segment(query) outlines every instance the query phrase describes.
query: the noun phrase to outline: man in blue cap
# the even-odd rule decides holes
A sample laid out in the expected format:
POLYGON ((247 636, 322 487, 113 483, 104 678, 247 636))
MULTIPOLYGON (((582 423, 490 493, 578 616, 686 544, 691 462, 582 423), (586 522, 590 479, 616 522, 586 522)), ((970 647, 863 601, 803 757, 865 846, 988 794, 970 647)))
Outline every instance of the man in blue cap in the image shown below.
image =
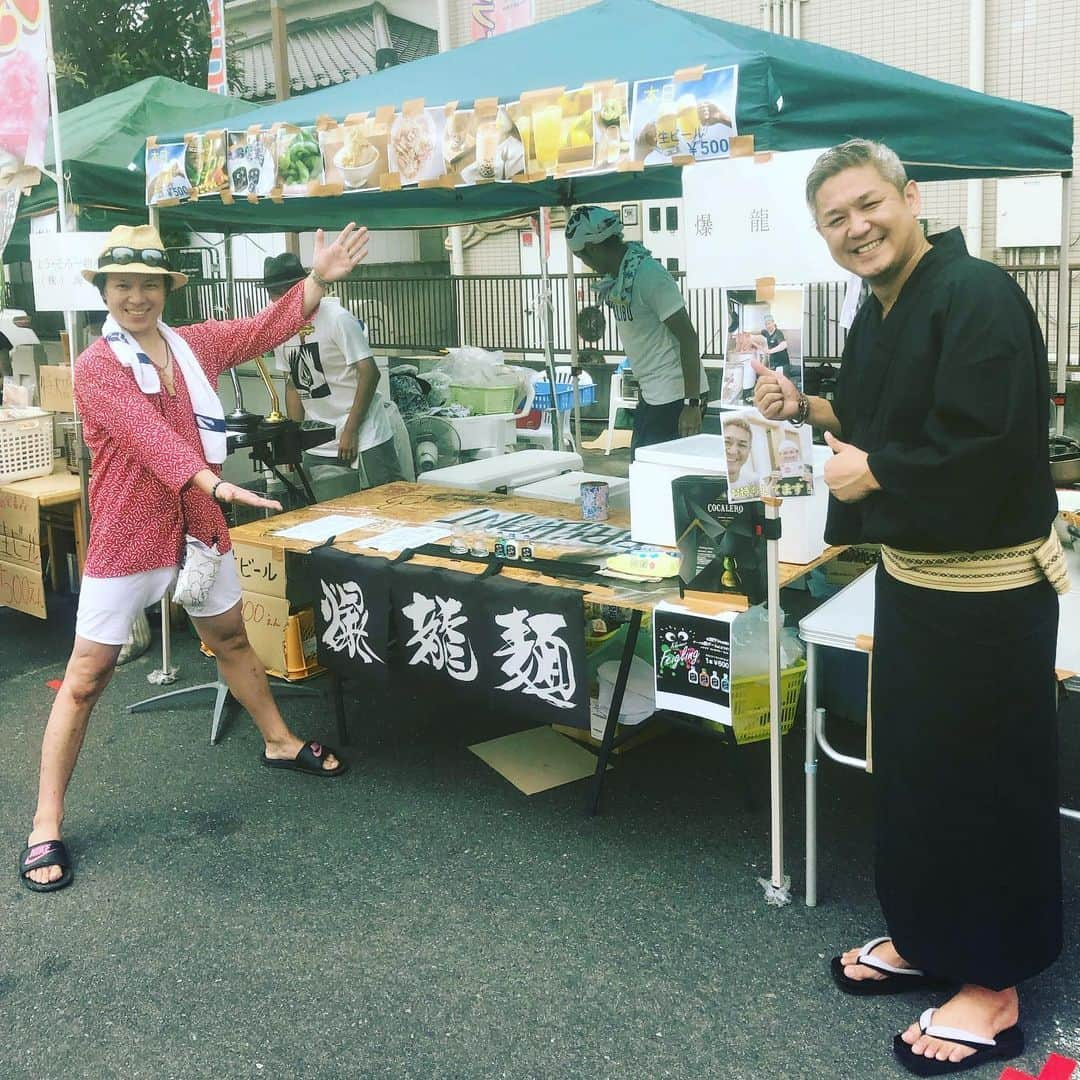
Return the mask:
POLYGON ((640 398, 635 413, 631 452, 632 460, 638 448, 696 434, 701 430, 709 383, 701 359, 697 333, 689 318, 681 292, 673 277, 640 243, 624 241, 621 216, 598 206, 584 206, 572 211, 565 230, 569 250, 603 277, 596 289, 617 321, 622 344, 640 388, 640 398))

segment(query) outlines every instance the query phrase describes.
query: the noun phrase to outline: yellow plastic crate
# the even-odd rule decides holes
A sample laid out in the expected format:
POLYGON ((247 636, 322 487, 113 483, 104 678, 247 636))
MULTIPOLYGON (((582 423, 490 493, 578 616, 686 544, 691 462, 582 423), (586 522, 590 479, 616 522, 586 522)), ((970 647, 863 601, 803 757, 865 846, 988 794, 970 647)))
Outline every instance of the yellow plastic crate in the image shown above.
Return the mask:
MULTIPOLYGON (((731 704, 733 732, 737 743, 742 744, 768 739, 770 734, 770 721, 769 680, 767 675, 734 679, 732 685, 731 704)), ((806 671, 806 661, 802 660, 790 668, 784 669, 781 675, 781 733, 786 735, 794 724, 799 697, 806 671)))
POLYGON ((484 415, 514 412, 516 391, 515 386, 497 387, 470 387, 451 384, 450 389, 450 400, 469 408, 474 415, 484 415))

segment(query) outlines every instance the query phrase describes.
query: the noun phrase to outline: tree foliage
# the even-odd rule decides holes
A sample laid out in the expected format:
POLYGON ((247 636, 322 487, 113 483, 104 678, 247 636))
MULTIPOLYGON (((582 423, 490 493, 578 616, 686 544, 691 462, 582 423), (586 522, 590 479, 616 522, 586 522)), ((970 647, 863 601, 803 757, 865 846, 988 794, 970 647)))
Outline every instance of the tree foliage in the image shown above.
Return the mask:
MULTIPOLYGON (((151 76, 162 75, 205 89, 210 42, 207 0, 66 0, 52 7, 59 105, 62 111, 151 76)), ((242 82, 242 73, 229 63, 230 92, 235 93, 242 82)))

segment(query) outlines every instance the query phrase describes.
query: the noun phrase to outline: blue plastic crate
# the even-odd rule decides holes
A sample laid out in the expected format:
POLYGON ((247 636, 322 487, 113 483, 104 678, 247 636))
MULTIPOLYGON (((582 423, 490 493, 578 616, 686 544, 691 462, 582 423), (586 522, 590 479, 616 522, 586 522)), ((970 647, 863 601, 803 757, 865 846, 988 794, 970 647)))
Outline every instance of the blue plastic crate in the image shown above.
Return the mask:
MULTIPOLYGON (((545 382, 536 382, 534 386, 534 398, 532 408, 539 410, 545 410, 553 408, 552 398, 549 384, 545 382)), ((573 405, 573 384, 556 383, 556 390, 557 407, 560 412, 572 409, 573 405)), ((580 404, 584 406, 595 404, 597 387, 594 383, 586 385, 579 385, 578 392, 580 404)))

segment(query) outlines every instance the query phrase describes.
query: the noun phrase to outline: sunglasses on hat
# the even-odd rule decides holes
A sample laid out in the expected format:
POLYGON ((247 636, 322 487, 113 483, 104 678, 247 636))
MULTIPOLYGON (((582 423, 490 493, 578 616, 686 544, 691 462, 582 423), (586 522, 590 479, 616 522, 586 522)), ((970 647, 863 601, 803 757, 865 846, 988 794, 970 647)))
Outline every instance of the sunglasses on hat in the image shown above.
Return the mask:
POLYGON ((159 248, 136 249, 128 246, 115 246, 108 249, 99 256, 98 263, 99 268, 111 264, 122 266, 137 263, 153 268, 169 269, 168 259, 165 251, 159 248))

